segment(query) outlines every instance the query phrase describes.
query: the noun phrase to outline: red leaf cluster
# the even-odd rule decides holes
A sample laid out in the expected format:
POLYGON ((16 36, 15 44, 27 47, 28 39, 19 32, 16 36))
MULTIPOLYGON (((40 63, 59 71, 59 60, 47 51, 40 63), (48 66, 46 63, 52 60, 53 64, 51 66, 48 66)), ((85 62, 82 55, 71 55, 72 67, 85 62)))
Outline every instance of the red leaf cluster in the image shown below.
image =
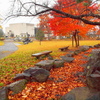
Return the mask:
MULTIPOLYGON (((87 34, 89 30, 93 28, 95 26, 91 25, 87 25, 82 22, 81 21, 69 18, 64 18, 64 16, 55 12, 51 12, 52 16, 53 16, 49 21, 51 30, 53 31, 54 35, 58 35, 65 36, 69 34, 72 34, 72 31, 78 30, 79 31, 79 35, 83 36, 87 34)), ((92 7, 91 5, 91 8, 88 4, 88 6, 84 6, 82 1, 82 3, 75 4, 77 3, 73 0, 57 0, 58 3, 54 6, 54 8, 69 14, 75 15, 88 14, 92 9, 94 6, 92 7), (90 10, 88 10, 89 8, 90 10)), ((84 3, 89 3, 89 1, 87 2, 88 1, 84 1, 84 3)), ((89 20, 89 17, 85 18, 87 19, 88 18, 89 20)))

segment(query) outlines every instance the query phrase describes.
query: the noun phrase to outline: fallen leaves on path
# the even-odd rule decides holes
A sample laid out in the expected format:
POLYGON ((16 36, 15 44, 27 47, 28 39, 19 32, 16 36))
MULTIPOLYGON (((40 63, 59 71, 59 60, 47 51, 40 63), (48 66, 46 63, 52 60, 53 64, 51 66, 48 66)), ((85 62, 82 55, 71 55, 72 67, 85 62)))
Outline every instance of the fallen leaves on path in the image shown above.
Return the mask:
MULTIPOLYGON (((75 73, 79 72, 83 72, 84 71, 84 67, 81 67, 81 65, 86 63, 86 60, 82 60, 82 59, 86 59, 81 55, 84 54, 83 52, 78 55, 74 56, 75 60, 71 63, 65 63, 65 66, 64 67, 52 69, 50 72, 50 76, 48 80, 47 81, 47 82, 40 83, 36 82, 32 82, 27 84, 25 89, 20 93, 13 96, 12 96, 10 92, 9 97, 9 99, 12 100, 57 100, 63 95, 67 93, 76 87, 82 87, 86 86, 84 82, 83 83, 81 79, 80 81, 78 76, 75 76, 75 73)), ((82 76, 81 77, 84 81, 85 77, 82 76)), ((91 52, 92 49, 91 49, 86 52, 91 52)), ((89 55, 89 53, 85 53, 85 55, 89 55)))

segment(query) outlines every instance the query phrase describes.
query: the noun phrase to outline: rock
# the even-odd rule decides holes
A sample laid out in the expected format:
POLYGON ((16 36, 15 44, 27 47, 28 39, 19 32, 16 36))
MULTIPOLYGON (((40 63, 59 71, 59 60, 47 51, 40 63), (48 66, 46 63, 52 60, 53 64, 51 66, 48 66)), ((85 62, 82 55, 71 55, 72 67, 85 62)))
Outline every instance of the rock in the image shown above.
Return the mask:
POLYGON ((94 46, 89 46, 89 48, 94 48, 94 46))
POLYGON ((80 46, 79 49, 79 50, 84 52, 85 51, 89 50, 90 47, 86 45, 82 45, 84 46, 80 46))
POLYGON ((92 90, 91 90, 87 87, 78 87, 72 90, 68 93, 61 97, 61 100, 100 100, 100 94, 99 96, 100 92, 100 91, 92 90), (97 99, 92 99, 94 98, 99 98, 97 99))
POLYGON ((69 54, 73 55, 72 56, 72 58, 75 54, 75 50, 71 51, 69 51, 69 54))
POLYGON ((8 97, 8 88, 6 87, 2 87, 0 90, 0 100, 9 100, 8 97))
POLYGON ((89 57, 85 55, 81 55, 85 58, 87 58, 89 57))
POLYGON ((20 74, 16 74, 16 75, 13 79, 13 80, 24 79, 29 80, 31 75, 26 73, 22 73, 20 74))
POLYGON ((53 60, 53 57, 51 55, 47 55, 47 57, 49 60, 53 60))
POLYGON ((94 73, 96 70, 99 71, 100 71, 100 60, 94 61, 96 60, 92 61, 94 60, 89 60, 89 63, 88 61, 87 66, 85 70, 87 71, 87 76, 89 76, 89 75, 94 73))
POLYGON ((100 60, 100 49, 93 49, 90 55, 90 60, 91 58, 96 60, 98 57, 100 60))
POLYGON ((97 45, 94 45, 95 48, 100 48, 100 44, 95 44, 97 45))
POLYGON ((43 82, 47 81, 48 78, 50 74, 50 72, 45 69, 41 68, 37 69, 37 70, 32 72, 31 75, 32 82, 33 81, 39 82, 43 82))
POLYGON ((93 74, 97 74, 100 75, 100 71, 96 70, 93 74))
POLYGON ((66 81, 61 78, 58 78, 58 80, 54 80, 54 82, 57 82, 55 83, 66 81))
POLYGON ((88 61, 88 59, 84 58, 86 59, 79 59, 82 61, 88 61))
POLYGON ((90 54, 90 52, 84 52, 84 54, 90 54))
POLYGON ((42 61, 41 61, 35 64, 37 66, 41 68, 45 69, 49 71, 53 68, 54 60, 44 60, 42 61))
POLYGON ((75 59, 73 57, 61 56, 61 57, 64 62, 69 62, 70 63, 75 59))
POLYGON ((88 76, 86 76, 86 82, 88 87, 91 88, 95 89, 100 90, 100 75, 98 74, 91 74, 88 76))
POLYGON ((60 99, 63 100, 76 100, 75 97, 75 95, 71 93, 67 93, 69 94, 65 95, 60 99))
POLYGON ((64 56, 73 57, 74 55, 74 53, 69 53, 64 56))
POLYGON ((78 72, 73 75, 77 77, 84 76, 84 72, 78 72))
POLYGON ((86 76, 86 83, 89 88, 91 88, 95 89, 100 90, 100 49, 93 49, 90 55, 89 60, 87 64, 87 67, 85 68, 86 76))
POLYGON ((100 49, 93 49, 91 53, 93 56, 98 56, 98 53, 100 56, 100 49))
POLYGON ((7 86, 8 89, 14 92, 12 93, 15 94, 16 94, 20 92, 25 88, 25 84, 27 83, 27 80, 23 79, 24 80, 20 80, 12 83, 7 86))
MULTIPOLYGON (((93 64, 93 60, 91 64, 91 62, 88 63, 88 65, 85 70, 86 71, 86 75, 87 83, 89 87, 98 87, 96 86, 95 85, 97 84, 99 84, 95 82, 100 82, 100 75, 99 77, 100 73, 100 60, 95 61, 94 59, 95 62, 93 64), (90 86, 92 85, 94 84, 94 85, 94 86, 90 86), (94 83, 93 84, 93 82, 94 82, 94 83)), ((99 88, 100 90, 100 87, 99 88)))
POLYGON ((96 70, 100 71, 100 49, 93 49, 88 59, 89 59, 86 66, 87 66, 85 70, 86 70, 87 74, 88 77, 89 75, 94 73, 96 70))
POLYGON ((35 82, 45 82, 48 78, 50 74, 48 70, 41 68, 37 67, 33 67, 31 68, 30 68, 24 71, 24 73, 29 74, 30 74, 30 78, 31 76, 30 81, 35 82))
POLYGON ((64 67, 64 61, 62 60, 56 60, 58 59, 54 60, 54 64, 53 67, 55 68, 64 67))
POLYGON ((82 67, 86 67, 88 65, 86 64, 81 64, 80 66, 82 67))
POLYGON ((77 55, 82 51, 80 50, 75 50, 74 53, 76 55, 77 55))
POLYGON ((29 67, 31 68, 24 70, 26 71, 22 72, 30 75, 32 74, 32 72, 39 70, 37 69, 41 69, 40 68, 36 66, 34 67, 29 67))
POLYGON ((100 60, 97 60, 96 64, 95 62, 93 66, 94 70, 93 72, 97 71, 96 70, 100 71, 100 60))
POLYGON ((85 100, 100 100, 100 92, 98 93, 97 93, 85 100))

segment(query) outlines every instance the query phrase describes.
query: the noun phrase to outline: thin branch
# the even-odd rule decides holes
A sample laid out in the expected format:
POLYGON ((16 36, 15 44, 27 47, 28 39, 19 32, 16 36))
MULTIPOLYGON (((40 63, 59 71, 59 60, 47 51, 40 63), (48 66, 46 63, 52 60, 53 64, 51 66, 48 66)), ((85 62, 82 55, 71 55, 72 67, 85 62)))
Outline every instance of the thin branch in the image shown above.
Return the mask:
POLYGON ((23 8, 27 11, 27 15, 29 12, 32 16, 33 12, 32 14, 29 10, 27 10, 25 6, 24 8, 24 4, 21 4, 23 3, 19 0, 19 1, 22 6, 22 8, 23 8))
POLYGON ((15 17, 22 16, 28 16, 28 17, 40 15, 40 14, 48 12, 53 11, 61 15, 61 17, 66 18, 70 18, 83 21, 84 23, 94 25, 100 25, 100 22, 94 22, 91 20, 86 19, 85 17, 89 17, 98 18, 100 19, 100 15, 95 14, 91 13, 90 14, 76 15, 78 16, 70 14, 59 10, 54 8, 51 8, 46 5, 38 4, 35 2, 27 2, 23 3, 19 0, 20 3, 22 7, 21 6, 21 10, 23 8, 26 10, 27 14, 21 14, 11 15, 13 16, 17 16, 15 17), (42 8, 40 9, 44 9, 46 10, 38 11, 38 13, 36 9, 35 11, 37 12, 33 13, 30 11, 30 10, 32 6, 33 5, 40 7, 42 8), (28 4, 32 4, 29 6, 31 7, 27 9, 27 8, 24 6, 28 4))

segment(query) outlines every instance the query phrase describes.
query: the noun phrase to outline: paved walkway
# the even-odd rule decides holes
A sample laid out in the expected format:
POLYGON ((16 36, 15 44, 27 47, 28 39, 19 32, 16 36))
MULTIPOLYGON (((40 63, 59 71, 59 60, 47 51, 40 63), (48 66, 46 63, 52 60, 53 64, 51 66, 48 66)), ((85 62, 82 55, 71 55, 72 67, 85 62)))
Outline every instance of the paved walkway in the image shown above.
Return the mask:
POLYGON ((20 45, 18 43, 14 43, 13 40, 7 39, 4 41, 6 43, 2 46, 0 46, 0 59, 1 59, 7 56, 17 50, 18 50, 18 47, 15 45, 20 45))

